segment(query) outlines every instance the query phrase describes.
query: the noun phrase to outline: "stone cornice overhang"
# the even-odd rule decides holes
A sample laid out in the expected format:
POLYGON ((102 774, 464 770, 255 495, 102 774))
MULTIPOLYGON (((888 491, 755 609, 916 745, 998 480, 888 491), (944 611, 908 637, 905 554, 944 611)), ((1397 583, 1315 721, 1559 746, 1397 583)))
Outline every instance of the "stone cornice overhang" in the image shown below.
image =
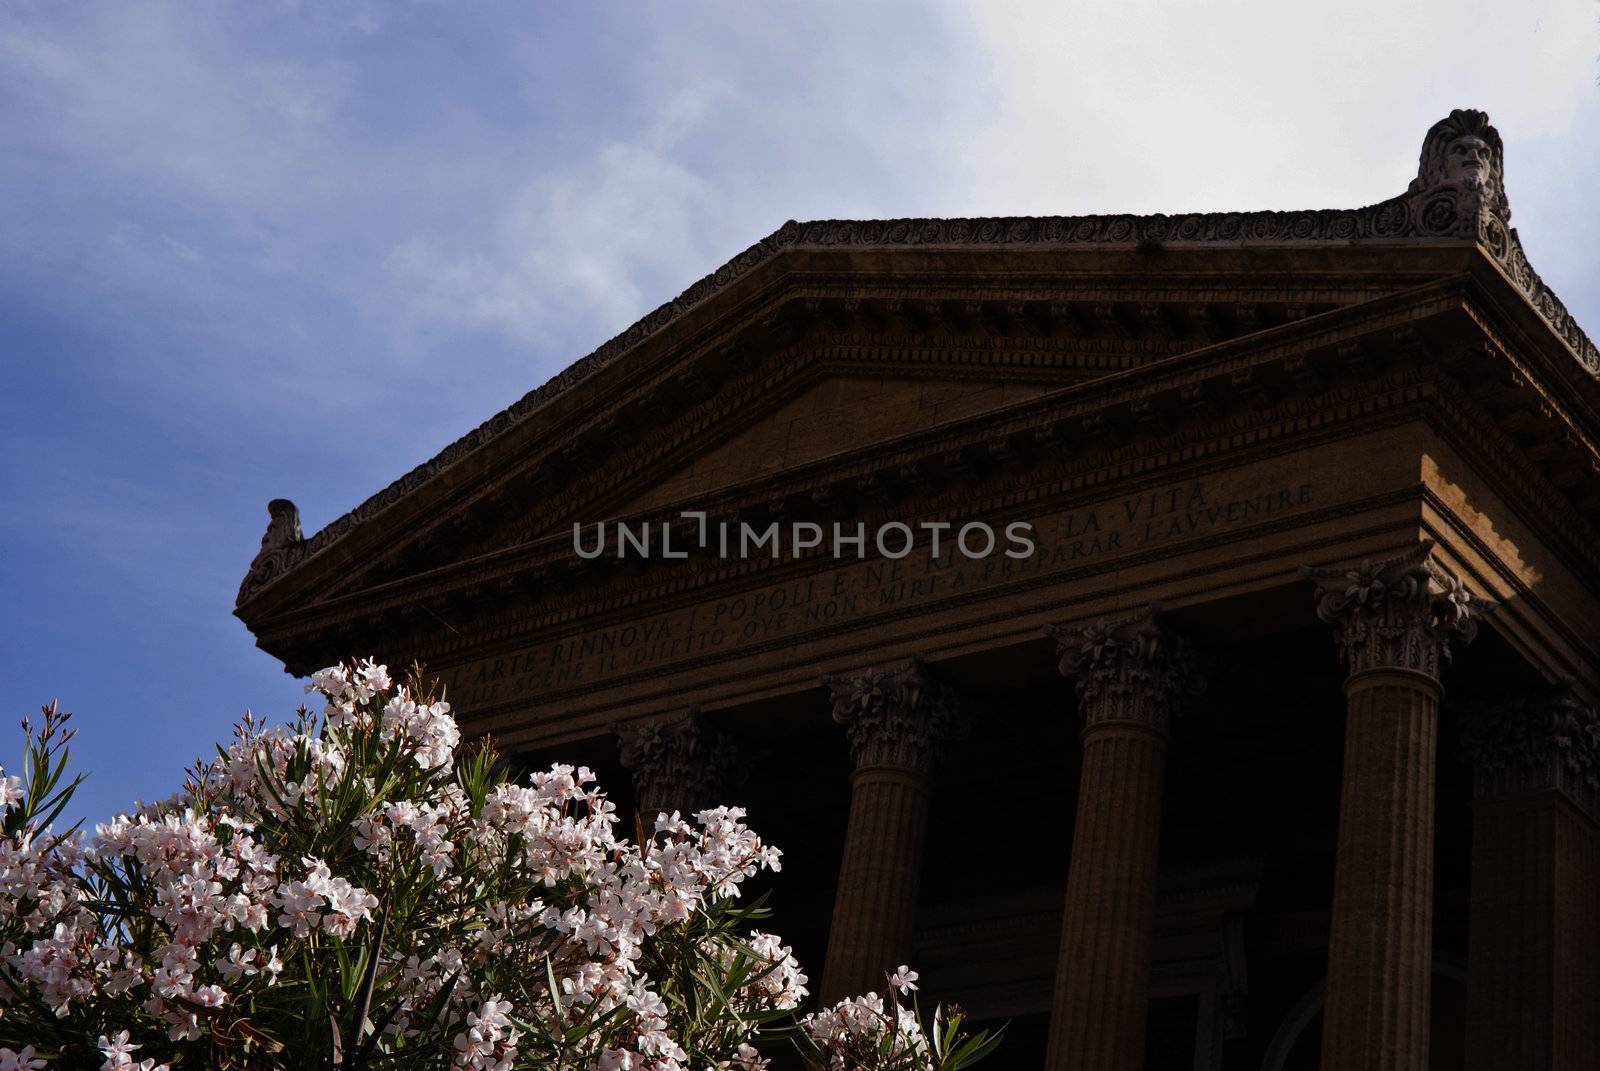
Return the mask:
POLYGON ((769 351, 791 335, 811 299, 891 295, 1030 295, 1034 298, 1092 299, 1121 288, 1212 288, 1219 296, 1298 285, 1339 293, 1333 279, 1363 280, 1368 290, 1409 285, 1447 272, 1467 247, 1448 239, 1353 243, 1287 242, 1091 243, 1078 248, 1023 244, 1012 247, 863 247, 844 242, 814 248, 796 241, 766 250, 753 266, 670 317, 650 317, 472 431, 309 539, 275 579, 254 589, 248 577, 235 613, 247 624, 320 597, 349 573, 388 551, 398 530, 412 538, 495 489, 504 472, 540 455, 555 455, 567 464, 588 463, 595 440, 619 429, 615 416, 694 375, 684 364, 730 358, 730 351, 769 351))
MULTIPOLYGON (((586 406, 607 411, 609 423, 587 428, 590 441, 627 427, 626 388, 677 354, 680 378, 692 388, 697 369, 682 360, 690 342, 716 342, 703 328, 722 324, 763 285, 776 286, 806 258, 835 257, 847 271, 881 271, 926 261, 945 284, 1008 273, 1007 259, 1064 256, 1071 262, 1140 255, 1168 266, 1188 250, 1212 261, 1210 271, 1264 250, 1291 249, 1304 259, 1359 256, 1358 250, 1459 247, 1482 251, 1495 262, 1506 281, 1589 376, 1600 375, 1600 351, 1531 266, 1510 221, 1501 138, 1482 111, 1458 108, 1428 129, 1415 176, 1403 194, 1364 208, 1180 215, 791 221, 377 494, 308 539, 301 538, 298 511, 285 499, 268 504, 273 519, 239 589, 236 612, 246 623, 349 584, 352 564, 364 567, 353 579, 371 582, 401 559, 391 552, 376 571, 365 568, 386 534, 372 522, 383 516, 388 532, 416 530, 406 520, 424 521, 494 475, 493 463, 525 453, 532 441, 566 435, 565 455, 581 459, 589 442, 562 418, 586 406)), ((964 295, 940 288, 922 278, 913 299, 925 309, 964 295)), ((781 306, 752 317, 763 331, 784 332, 781 306)), ((681 388, 634 400, 658 406, 682 395, 681 388)), ((1026 302, 1006 298, 1001 319, 1026 312, 1026 302)), ((959 316, 985 318, 980 302, 966 301, 959 316)), ((748 330, 743 337, 724 336, 722 345, 752 348, 748 330)), ((425 565, 437 548, 412 563, 425 565)), ((1168 319, 1156 305, 1154 320, 1168 319)))
POLYGON ((1360 279, 1365 287, 1401 287, 1448 273, 1473 247, 1468 243, 1437 238, 1350 242, 1116 244, 1077 246, 882 248, 789 246, 773 252, 717 290, 714 299, 689 307, 629 344, 627 361, 609 360, 559 386, 531 412, 504 411, 346 516, 292 549, 294 556, 258 563, 272 575, 261 587, 248 577, 235 613, 251 627, 294 606, 312 603, 392 548, 397 531, 410 539, 459 515, 474 501, 493 494, 505 475, 542 456, 581 464, 595 442, 627 433, 626 413, 682 390, 697 366, 774 348, 806 317, 814 294, 872 294, 909 286, 1060 297, 1113 282, 1141 281, 1153 289, 1208 281, 1219 297, 1231 296, 1235 285, 1264 287, 1274 279, 1336 290, 1335 280, 1360 279))
MULTIPOLYGON (((793 515, 820 496, 855 500, 864 512, 898 473, 923 471, 959 499, 984 497, 963 465, 995 475, 1056 455, 1082 459, 1075 486, 1092 487, 1111 479, 1163 478, 1154 464, 1108 460, 1114 443, 1135 443, 1187 426, 1204 456, 1206 407, 1234 412, 1259 410, 1270 398, 1313 392, 1330 383, 1363 381, 1387 369, 1410 368, 1412 382, 1375 411, 1330 413, 1318 421, 1294 420, 1251 433, 1257 439, 1354 434, 1364 422, 1415 419, 1419 412, 1462 427, 1458 436, 1485 466, 1500 468, 1508 499, 1536 514, 1536 526, 1565 556, 1584 560, 1579 576, 1596 575, 1594 528, 1570 512, 1544 472, 1580 470, 1593 488, 1594 386, 1551 371, 1561 354, 1540 347, 1518 302, 1504 300, 1505 281, 1493 267, 1467 262, 1464 270, 1445 280, 1092 381, 1018 406, 961 421, 782 474, 780 482, 730 488, 691 503, 721 516, 793 515), (1555 444, 1540 450, 1544 471, 1469 396, 1489 390, 1494 405, 1515 408, 1527 429, 1550 428, 1555 444)), ((516 601, 524 632, 592 615, 602 618, 649 600, 673 598, 718 583, 758 583, 761 570, 749 565, 712 571, 652 566, 638 576, 623 578, 575 569, 568 532, 538 542, 455 563, 255 623, 260 644, 300 672, 339 649, 338 639, 430 615, 455 616, 452 609, 470 605, 485 626, 473 629, 473 643, 511 626, 495 621, 494 604, 516 601), (577 592, 593 593, 580 616, 577 592)), ((1219 464, 1231 451, 1215 448, 1219 464)))
POLYGON ((613 516, 675 464, 683 465, 759 418, 784 396, 830 375, 1029 383, 1058 388, 1153 362, 1223 338, 1422 284, 1459 268, 1462 249, 1455 248, 1409 257, 1403 268, 1389 263, 1384 271, 1332 255, 1309 257, 1302 251, 1269 267, 1259 249, 1234 259, 1212 248, 1091 259, 1077 254, 1064 266, 1033 257, 997 259, 978 273, 958 272, 949 257, 903 253, 872 270, 854 262, 849 271, 794 273, 787 307, 804 309, 804 320, 792 323, 792 340, 658 426, 635 430, 626 446, 586 451, 582 477, 559 472, 549 482, 565 479, 535 523, 507 527, 522 540, 538 538, 572 520, 613 516), (917 325, 910 330, 829 330, 847 318, 880 322, 886 315, 917 325), (975 331, 962 306, 985 309, 990 334, 975 331), (952 333, 932 333, 929 320, 958 321, 952 333), (1093 338, 1072 333, 1094 320, 1093 338))

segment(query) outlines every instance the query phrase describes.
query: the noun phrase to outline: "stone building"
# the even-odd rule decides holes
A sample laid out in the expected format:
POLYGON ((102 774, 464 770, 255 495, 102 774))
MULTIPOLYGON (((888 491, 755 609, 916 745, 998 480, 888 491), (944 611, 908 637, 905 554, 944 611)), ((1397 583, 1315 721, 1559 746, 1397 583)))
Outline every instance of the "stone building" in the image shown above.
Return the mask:
POLYGON ((282 499, 239 595, 237 616, 296 675, 357 653, 423 663, 444 679, 462 723, 527 763, 586 762, 640 810, 736 801, 787 855, 774 927, 793 941, 825 998, 881 986, 882 971, 904 961, 922 970, 926 994, 1011 1026, 1001 1067, 1075 1069, 1594 1068, 1600 1059, 1600 843, 1597 838, 1600 354, 1523 256, 1503 187, 1501 139, 1482 113, 1458 110, 1427 132, 1417 177, 1395 198, 1361 209, 1180 215, 790 222, 310 539, 282 499))

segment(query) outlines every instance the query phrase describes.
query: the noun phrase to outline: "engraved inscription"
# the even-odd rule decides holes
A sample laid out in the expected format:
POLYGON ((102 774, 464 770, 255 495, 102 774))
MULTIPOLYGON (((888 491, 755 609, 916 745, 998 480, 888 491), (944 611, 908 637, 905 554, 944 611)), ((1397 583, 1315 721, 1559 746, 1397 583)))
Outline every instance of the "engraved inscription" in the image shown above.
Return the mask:
POLYGON ((855 622, 865 623, 880 615, 1075 568, 1091 560, 1179 542, 1236 527, 1259 523, 1309 507, 1314 497, 1311 483, 1275 484, 1243 494, 1226 493, 1203 482, 1190 482, 1031 519, 1034 526, 1035 552, 1024 558, 967 558, 948 545, 937 556, 835 561, 812 575, 672 611, 571 634, 443 672, 454 704, 465 711, 527 695, 580 687, 702 656, 732 654, 743 648, 855 622))

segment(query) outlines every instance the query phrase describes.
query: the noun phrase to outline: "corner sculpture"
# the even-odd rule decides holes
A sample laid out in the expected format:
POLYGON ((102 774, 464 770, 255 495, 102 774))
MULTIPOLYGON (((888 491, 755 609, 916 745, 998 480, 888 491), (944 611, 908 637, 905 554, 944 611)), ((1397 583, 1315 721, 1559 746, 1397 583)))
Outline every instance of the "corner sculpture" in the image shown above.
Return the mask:
POLYGON ((1152 248, 1218 243, 1271 245, 1431 238, 1474 242, 1496 261, 1588 373, 1600 378, 1600 351, 1529 263, 1511 220, 1503 179, 1503 144, 1485 112, 1460 108, 1433 125, 1425 136, 1416 177, 1402 196, 1355 209, 1045 217, 790 221, 567 368, 306 540, 255 561, 241 584, 235 606, 244 604, 307 559, 318 554, 479 449, 527 421, 553 399, 614 362, 690 310, 786 250, 843 248, 1038 248, 1107 247, 1152 248))
POLYGON ((260 548, 252 561, 247 575, 240 589, 237 602, 242 603, 254 588, 267 585, 293 567, 306 553, 307 543, 302 534, 299 510, 290 499, 275 498, 268 502, 269 522, 261 541, 260 548))

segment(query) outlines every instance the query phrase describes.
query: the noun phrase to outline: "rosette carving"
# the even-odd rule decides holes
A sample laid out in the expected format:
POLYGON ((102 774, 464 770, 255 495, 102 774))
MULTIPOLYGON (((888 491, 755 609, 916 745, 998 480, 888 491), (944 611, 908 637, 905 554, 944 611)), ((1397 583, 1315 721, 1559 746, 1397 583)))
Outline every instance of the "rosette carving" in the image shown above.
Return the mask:
POLYGON ((1564 681, 1543 692, 1476 707, 1463 720, 1462 751, 1473 768, 1476 793, 1480 798, 1559 790, 1592 807, 1600 791, 1600 713, 1578 695, 1571 681, 1564 681))
POLYGON ((1350 677, 1375 670, 1405 670, 1421 673, 1438 681, 1441 661, 1449 659, 1452 644, 1466 645, 1475 637, 1480 618, 1494 609, 1495 602, 1472 595, 1458 578, 1450 575, 1430 560, 1433 540, 1424 540, 1406 554, 1353 567, 1301 567, 1302 574, 1315 582, 1318 618, 1335 628, 1336 638, 1350 677))
POLYGON ((1074 681, 1087 727, 1117 721, 1137 723, 1165 732, 1170 718, 1191 697, 1204 691, 1205 681, 1191 645, 1160 623, 1160 604, 1153 604, 1138 614, 1075 626, 1048 625, 1044 631, 1057 641, 1060 673, 1074 681))
POLYGON ((845 728, 857 769, 875 766, 892 766, 924 773, 931 772, 947 745, 960 738, 963 731, 955 692, 934 678, 920 659, 898 668, 871 668, 855 673, 825 676, 823 683, 831 692, 833 720, 845 728))
POLYGON ((734 741, 700 714, 697 707, 683 713, 637 723, 619 723, 612 728, 620 743, 620 762, 632 775, 640 814, 677 811, 689 813, 728 802, 722 796, 742 779, 743 770, 734 741))

